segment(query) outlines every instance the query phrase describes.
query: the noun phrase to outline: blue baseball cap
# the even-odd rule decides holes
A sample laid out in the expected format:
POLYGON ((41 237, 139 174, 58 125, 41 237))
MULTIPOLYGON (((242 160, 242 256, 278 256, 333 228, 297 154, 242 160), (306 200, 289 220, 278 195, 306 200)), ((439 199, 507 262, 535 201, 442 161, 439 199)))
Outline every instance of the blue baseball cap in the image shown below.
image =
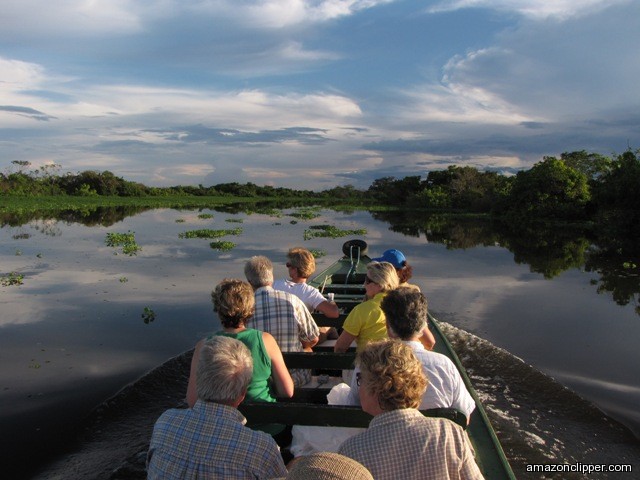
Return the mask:
POLYGON ((403 253, 396 249, 390 249, 385 251, 381 257, 372 259, 373 261, 384 262, 389 262, 397 269, 403 268, 406 263, 406 259, 403 253))

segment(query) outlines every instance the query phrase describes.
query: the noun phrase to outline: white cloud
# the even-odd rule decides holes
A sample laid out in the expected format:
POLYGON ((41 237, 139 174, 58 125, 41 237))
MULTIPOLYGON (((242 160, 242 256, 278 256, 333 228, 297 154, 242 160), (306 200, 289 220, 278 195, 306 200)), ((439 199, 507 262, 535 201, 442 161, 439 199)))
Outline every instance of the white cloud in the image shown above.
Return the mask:
POLYGON ((242 1, 234 0, 211 0, 197 3, 191 8, 195 10, 205 11, 210 14, 223 15, 233 18, 257 28, 267 28, 280 29, 303 24, 320 23, 351 15, 358 11, 375 7, 382 4, 391 3, 396 0, 246 0, 242 1))
POLYGON ((440 12, 451 11, 469 8, 482 8, 510 12, 515 12, 523 16, 535 19, 548 19, 553 18, 562 20, 596 13, 611 6, 628 4, 632 0, 512 0, 443 0, 428 9, 432 12, 440 12))
POLYGON ((111 35, 138 31, 141 27, 141 20, 136 10, 136 2, 132 0, 58 0, 54 1, 38 0, 3 0, 0 7, 0 36, 8 36, 18 38, 29 36, 94 36, 111 35))
POLYGON ((0 57, 0 91, 3 95, 10 91, 17 92, 24 89, 34 88, 38 88, 44 79, 44 69, 42 66, 32 63, 0 57))

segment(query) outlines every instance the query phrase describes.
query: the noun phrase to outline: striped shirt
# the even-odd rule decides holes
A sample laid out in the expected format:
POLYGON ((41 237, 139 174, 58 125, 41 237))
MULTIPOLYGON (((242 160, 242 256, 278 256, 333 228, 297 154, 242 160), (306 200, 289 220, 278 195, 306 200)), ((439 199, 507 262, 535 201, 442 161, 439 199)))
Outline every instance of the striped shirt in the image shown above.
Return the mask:
POLYGON ((473 451, 463 429, 455 423, 443 418, 430 418, 423 416, 417 409, 400 409, 383 413, 374 417, 366 431, 347 440, 340 446, 338 452, 363 464, 371 473, 376 480, 418 480, 427 479, 450 480, 479 480, 483 477, 474 459, 473 451))
MULTIPOLYGON (((275 339, 282 352, 298 352, 303 351, 302 342, 311 342, 317 339, 319 334, 318 327, 306 306, 299 298, 286 292, 276 290, 268 286, 258 288, 255 292, 255 314, 248 324, 252 328, 270 333, 275 339)), ((302 385, 308 382, 311 378, 309 370, 289 370, 296 386, 302 385)))
POLYGON ((267 479, 286 476, 287 472, 276 442, 267 433, 251 430, 243 424, 247 421, 238 410, 232 407, 198 400, 192 409, 171 409, 164 412, 155 424, 147 458, 148 480, 163 479, 167 480, 212 479, 267 479))

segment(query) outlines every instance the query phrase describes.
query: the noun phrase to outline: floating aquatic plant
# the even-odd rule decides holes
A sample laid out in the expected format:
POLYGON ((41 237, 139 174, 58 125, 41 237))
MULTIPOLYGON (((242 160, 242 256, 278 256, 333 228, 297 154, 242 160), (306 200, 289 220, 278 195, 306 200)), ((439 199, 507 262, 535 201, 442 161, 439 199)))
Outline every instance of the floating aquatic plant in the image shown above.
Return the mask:
POLYGON ((310 220, 319 217, 320 215, 317 208, 304 208, 289 214, 289 216, 305 220, 310 220))
POLYGON ((130 256, 136 255, 142 248, 136 243, 135 236, 135 232, 128 231, 127 233, 112 233, 114 232, 107 233, 106 237, 105 242, 107 246, 113 247, 122 246, 122 252, 130 256))
POLYGON ((210 243, 210 247, 213 249, 223 251, 228 251, 234 248, 236 245, 235 243, 228 241, 215 241, 210 243))
POLYGON ((210 219, 214 217, 213 214, 207 213, 202 213, 198 215, 198 218, 203 219, 210 219))
POLYGON ((324 257, 327 253, 326 251, 322 250, 314 249, 310 249, 310 252, 314 258, 319 258, 324 257))
POLYGON ((1 276, 0 279, 0 285, 5 286, 22 285, 24 277, 23 275, 16 272, 12 272, 7 275, 1 276))
POLYGON ((208 239, 213 238, 217 238, 228 235, 239 235, 243 232, 241 228, 234 229, 222 229, 218 230, 208 229, 202 229, 187 231, 179 234, 179 238, 203 238, 208 239))
POLYGON ((337 238, 343 237, 349 235, 364 235, 367 233, 366 229, 343 230, 331 225, 318 225, 316 226, 310 226, 309 229, 305 229, 304 234, 304 240, 308 240, 314 238, 320 237, 337 238))
POLYGON ((239 218, 227 218, 225 221, 229 223, 243 223, 243 219, 239 218))
POLYGON ((149 307, 145 306, 141 315, 142 318, 145 324, 149 324, 155 320, 156 316, 155 312, 149 307))

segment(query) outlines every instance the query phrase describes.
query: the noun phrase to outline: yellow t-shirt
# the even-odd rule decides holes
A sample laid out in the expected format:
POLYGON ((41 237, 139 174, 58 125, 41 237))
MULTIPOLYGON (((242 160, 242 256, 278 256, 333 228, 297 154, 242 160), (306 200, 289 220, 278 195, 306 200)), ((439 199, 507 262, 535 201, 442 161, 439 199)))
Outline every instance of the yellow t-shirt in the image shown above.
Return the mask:
POLYGON ((343 329, 352 335, 356 336, 357 351, 360 351, 368 343, 372 341, 385 339, 388 337, 386 326, 385 316, 380 307, 381 302, 387 292, 382 292, 375 295, 373 299, 368 300, 356 306, 349 314, 345 320, 343 325, 343 329))

